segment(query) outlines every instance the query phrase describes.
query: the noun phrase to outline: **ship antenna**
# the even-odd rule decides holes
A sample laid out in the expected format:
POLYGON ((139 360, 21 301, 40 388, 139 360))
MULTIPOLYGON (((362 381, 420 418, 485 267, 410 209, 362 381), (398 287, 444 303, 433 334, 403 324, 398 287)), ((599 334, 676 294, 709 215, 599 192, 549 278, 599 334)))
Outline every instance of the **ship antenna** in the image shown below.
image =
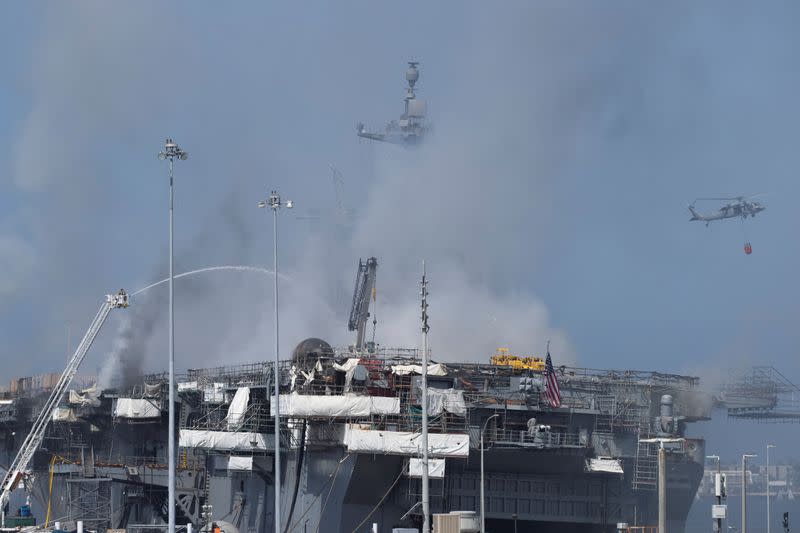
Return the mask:
POLYGON ((426 276, 425 263, 423 259, 423 273, 421 283, 421 314, 423 339, 421 378, 422 394, 421 402, 422 404, 422 439, 421 443, 422 451, 422 496, 423 518, 423 528, 422 533, 430 533, 429 477, 428 442, 428 413, 427 390, 428 350, 428 333, 429 329, 427 308, 428 282, 426 276))
POLYGON ((372 312, 373 317, 372 326, 373 324, 372 338, 371 340, 373 349, 374 351, 375 345, 375 338, 377 322, 377 291, 376 284, 373 284, 372 290, 373 310, 373 314, 372 312))

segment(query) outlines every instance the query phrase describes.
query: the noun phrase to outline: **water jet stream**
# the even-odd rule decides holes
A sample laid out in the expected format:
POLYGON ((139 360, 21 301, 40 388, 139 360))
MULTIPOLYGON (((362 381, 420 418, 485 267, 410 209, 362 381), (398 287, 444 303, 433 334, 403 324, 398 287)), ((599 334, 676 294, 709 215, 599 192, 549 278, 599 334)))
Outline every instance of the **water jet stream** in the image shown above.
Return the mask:
MULTIPOLYGON (((216 266, 203 268, 178 274, 174 276, 174 279, 178 279, 184 277, 205 272, 220 271, 230 271, 253 272, 264 274, 273 275, 275 271, 264 268, 251 266, 235 265, 224 265, 220 266, 216 266)), ((160 281, 151 284, 130 294, 131 297, 135 296, 154 287, 169 282, 169 277, 160 281)), ((283 280, 289 280, 292 278, 280 273, 277 275, 283 280)))

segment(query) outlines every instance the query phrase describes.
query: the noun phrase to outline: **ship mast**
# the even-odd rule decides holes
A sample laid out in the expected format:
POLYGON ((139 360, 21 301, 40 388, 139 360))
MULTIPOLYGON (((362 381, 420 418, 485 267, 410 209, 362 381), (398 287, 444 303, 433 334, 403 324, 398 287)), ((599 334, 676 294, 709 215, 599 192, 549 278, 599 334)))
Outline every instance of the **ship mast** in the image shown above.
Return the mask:
POLYGON ((423 345, 422 354, 421 382, 422 390, 422 435, 421 439, 422 453, 422 496, 423 518, 423 533, 430 533, 430 512, 429 489, 429 470, 428 421, 427 381, 428 361, 428 333, 429 329, 427 307, 427 283, 424 259, 423 262, 423 273, 421 283, 421 304, 422 336, 423 345))

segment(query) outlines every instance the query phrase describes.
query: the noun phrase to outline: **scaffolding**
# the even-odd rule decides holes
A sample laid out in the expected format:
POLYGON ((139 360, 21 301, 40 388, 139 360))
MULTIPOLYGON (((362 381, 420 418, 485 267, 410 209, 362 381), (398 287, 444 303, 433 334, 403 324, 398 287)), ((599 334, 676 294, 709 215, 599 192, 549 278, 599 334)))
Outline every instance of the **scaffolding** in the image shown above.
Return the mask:
POLYGON ((74 521, 82 520, 87 530, 104 531, 112 527, 111 520, 112 514, 111 491, 111 478, 85 478, 70 478, 66 480, 69 503, 70 519, 74 521))
POLYGON ((718 403, 727 408, 727 413, 730 418, 754 420, 758 422, 800 422, 800 389, 776 369, 770 366, 758 366, 743 370, 741 369, 729 371, 728 381, 722 386, 717 398, 718 403))

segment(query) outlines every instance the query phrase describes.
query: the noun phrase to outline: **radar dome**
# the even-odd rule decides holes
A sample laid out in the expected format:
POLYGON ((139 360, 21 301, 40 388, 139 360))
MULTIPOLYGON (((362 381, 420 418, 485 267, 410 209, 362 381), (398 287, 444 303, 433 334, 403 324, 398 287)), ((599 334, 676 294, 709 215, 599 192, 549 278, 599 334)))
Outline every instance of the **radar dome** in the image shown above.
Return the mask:
POLYGON ((411 87, 413 88, 419 77, 419 73, 416 66, 413 62, 407 70, 405 75, 406 79, 411 87))
POLYGON ((334 351, 330 345, 324 340, 317 338, 307 338, 299 343, 292 353, 292 362, 300 368, 307 369, 312 368, 320 358, 332 358, 334 355, 334 351))

